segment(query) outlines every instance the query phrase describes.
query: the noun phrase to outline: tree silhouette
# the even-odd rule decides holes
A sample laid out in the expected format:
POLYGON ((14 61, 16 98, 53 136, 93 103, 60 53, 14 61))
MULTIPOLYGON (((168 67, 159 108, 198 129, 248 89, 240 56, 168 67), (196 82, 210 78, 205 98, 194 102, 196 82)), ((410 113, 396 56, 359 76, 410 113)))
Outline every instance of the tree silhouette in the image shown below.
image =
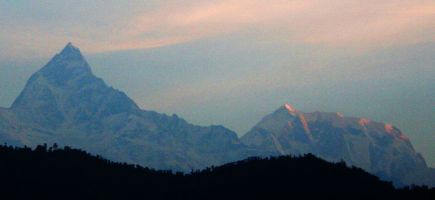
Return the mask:
POLYGON ((346 166, 344 162, 330 163, 318 158, 311 154, 298 157, 287 156, 264 158, 252 158, 219 166, 212 166, 206 169, 193 171, 189 174, 160 171, 124 163, 116 163, 98 156, 93 156, 81 150, 68 147, 59 148, 56 144, 48 148, 45 144, 32 149, 28 147, 19 148, 5 145, 0 147, 0 191, 1 199, 239 199, 377 199, 435 199, 435 190, 427 187, 410 186, 400 189, 393 188, 392 183, 381 181, 376 177, 358 168, 346 166))

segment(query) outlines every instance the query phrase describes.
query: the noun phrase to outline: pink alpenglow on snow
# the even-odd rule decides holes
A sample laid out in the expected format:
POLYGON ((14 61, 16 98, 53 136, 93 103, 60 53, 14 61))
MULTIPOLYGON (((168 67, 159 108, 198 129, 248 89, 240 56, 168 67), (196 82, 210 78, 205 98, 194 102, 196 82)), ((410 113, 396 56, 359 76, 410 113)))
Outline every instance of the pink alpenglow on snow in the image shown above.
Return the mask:
POLYGON ((393 131, 394 129, 392 124, 385 124, 384 126, 385 132, 391 135, 393 134, 393 131))
POLYGON ((285 107, 291 115, 296 115, 298 112, 298 110, 297 110, 290 104, 287 103, 284 105, 285 107))
POLYGON ((360 123, 358 124, 364 127, 367 126, 370 122, 370 120, 365 118, 361 118, 358 123, 360 123))
POLYGON ((306 134, 307 134, 310 140, 314 139, 313 138, 311 134, 311 132, 307 121, 304 115, 301 113, 300 115, 299 113, 299 118, 302 124, 306 134))

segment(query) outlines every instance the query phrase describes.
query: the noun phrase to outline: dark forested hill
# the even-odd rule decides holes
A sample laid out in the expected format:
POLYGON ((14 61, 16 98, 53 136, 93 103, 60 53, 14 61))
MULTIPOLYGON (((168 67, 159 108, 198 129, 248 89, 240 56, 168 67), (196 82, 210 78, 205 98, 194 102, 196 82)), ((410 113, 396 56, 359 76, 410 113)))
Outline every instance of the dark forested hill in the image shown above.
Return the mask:
POLYGON ((166 171, 157 171, 138 166, 112 162, 97 156, 93 156, 83 151, 66 147, 61 149, 55 147, 39 146, 35 149, 0 146, 0 199, 7 199, 174 199, 298 199, 302 198, 343 199, 367 199, 371 198, 402 199, 435 199, 435 190, 422 187, 414 187, 410 189, 395 189, 390 183, 384 182, 360 169, 347 167, 344 163, 329 163, 310 154, 302 157, 291 157, 287 156, 265 159, 253 158, 216 167, 212 167, 201 171, 196 171, 186 175, 180 173, 176 174, 166 171))

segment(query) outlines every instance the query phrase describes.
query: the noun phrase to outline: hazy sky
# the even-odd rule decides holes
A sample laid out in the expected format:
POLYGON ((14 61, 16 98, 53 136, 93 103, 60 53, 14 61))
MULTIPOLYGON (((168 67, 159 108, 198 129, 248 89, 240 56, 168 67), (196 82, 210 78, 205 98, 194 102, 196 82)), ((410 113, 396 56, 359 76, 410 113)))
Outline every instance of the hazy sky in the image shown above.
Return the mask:
POLYGON ((171 114, 176 113, 191 122, 204 125, 221 123, 242 135, 264 116, 288 101, 303 111, 338 111, 350 116, 360 116, 394 124, 409 136, 417 150, 422 153, 431 166, 435 165, 435 0, 366 0, 362 1, 342 0, 270 0, 168 1, 158 0, 136 1, 0 1, 0 106, 8 107, 21 90, 29 76, 43 65, 69 41, 81 48, 96 74, 106 80, 108 84, 124 91, 143 108, 171 114))

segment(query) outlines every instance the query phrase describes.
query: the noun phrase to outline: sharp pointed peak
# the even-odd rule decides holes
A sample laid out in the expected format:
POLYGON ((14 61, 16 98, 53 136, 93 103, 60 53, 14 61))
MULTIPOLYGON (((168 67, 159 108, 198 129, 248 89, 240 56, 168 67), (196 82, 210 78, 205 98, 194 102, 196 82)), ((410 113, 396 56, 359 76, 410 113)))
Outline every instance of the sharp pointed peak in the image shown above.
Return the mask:
POLYGON ((44 77, 57 81, 54 82, 58 83, 66 81, 68 76, 70 79, 71 77, 87 73, 92 73, 90 67, 83 56, 78 48, 74 46, 70 41, 66 46, 49 61, 40 71, 44 77))
POLYGON ((286 103, 285 102, 284 107, 291 115, 296 115, 299 111, 292 105, 288 103, 286 103))
POLYGON ((73 42, 68 42, 65 47, 66 48, 78 48, 76 47, 71 43, 73 42))
POLYGON ((79 66, 83 66, 87 67, 87 64, 84 57, 81 52, 80 49, 75 46, 70 42, 68 42, 63 49, 52 58, 49 63, 55 63, 69 61, 79 62, 83 64, 79 66))
POLYGON ((65 46, 60 53, 61 54, 70 54, 68 53, 80 54, 81 56, 81 53, 79 49, 80 48, 78 48, 71 43, 73 42, 68 42, 65 46))

